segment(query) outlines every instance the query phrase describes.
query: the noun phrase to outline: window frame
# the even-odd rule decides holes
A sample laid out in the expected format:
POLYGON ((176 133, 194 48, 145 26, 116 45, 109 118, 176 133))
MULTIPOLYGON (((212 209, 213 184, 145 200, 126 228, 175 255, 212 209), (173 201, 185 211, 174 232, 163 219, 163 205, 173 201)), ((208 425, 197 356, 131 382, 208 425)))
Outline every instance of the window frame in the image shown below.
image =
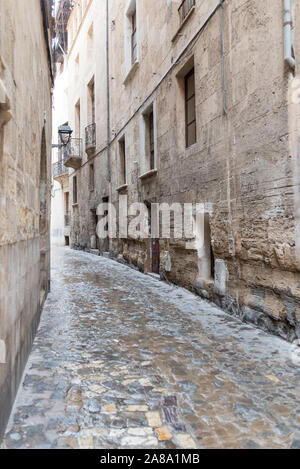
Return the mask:
POLYGON ((141 112, 140 121, 140 133, 141 137, 140 144, 141 166, 141 174, 143 175, 157 170, 158 162, 157 134, 156 106, 155 98, 153 101, 148 101, 141 112))
POLYGON ((93 76, 91 80, 89 82, 87 87, 88 89, 88 117, 89 125, 95 123, 96 106, 95 99, 95 77, 93 76))
POLYGON ((118 145, 119 163, 119 187, 123 186, 127 184, 127 168, 126 147, 126 139, 124 134, 118 141, 118 145))
POLYGON ((92 164, 89 164, 89 188, 90 192, 94 191, 95 185, 95 170, 94 163, 90 163, 92 164))
POLYGON ((80 139, 81 135, 81 101, 79 98, 75 105, 75 137, 79 139, 80 139))
POLYGON ((152 106, 152 109, 149 114, 148 117, 149 122, 148 122, 149 142, 149 154, 150 158, 149 159, 149 163, 150 171, 155 169, 155 144, 154 123, 154 110, 152 106))
POLYGON ((78 186, 77 175, 73 176, 73 181, 72 179, 73 187, 73 205, 79 204, 78 203, 78 186))
POLYGON ((195 0, 182 0, 182 1, 178 8, 178 11, 180 19, 180 25, 182 25, 188 17, 191 11, 195 6, 196 4, 195 0))
POLYGON ((196 105, 196 101, 195 78, 195 68, 193 67, 184 77, 184 88, 185 110, 185 139, 186 149, 193 145, 197 142, 197 124, 196 105), (189 121, 189 103, 194 99, 194 119, 189 121), (189 97, 188 90, 188 80, 193 76, 194 78, 194 87, 193 92, 189 97), (189 136, 189 128, 194 124, 195 126, 195 140, 190 143, 189 136))
POLYGON ((134 64, 137 60, 137 14, 136 7, 134 11, 131 15, 131 64, 134 65, 134 64))

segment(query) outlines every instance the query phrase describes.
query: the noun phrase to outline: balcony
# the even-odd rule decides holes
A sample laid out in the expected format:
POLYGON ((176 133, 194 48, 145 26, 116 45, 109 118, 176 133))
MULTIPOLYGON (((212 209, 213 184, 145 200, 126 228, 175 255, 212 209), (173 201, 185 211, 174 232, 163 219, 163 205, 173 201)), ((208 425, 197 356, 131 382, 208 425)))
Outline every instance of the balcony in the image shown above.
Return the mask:
POLYGON ((63 153, 63 158, 64 164, 66 167, 75 169, 75 170, 80 168, 82 161, 82 139, 78 138, 72 138, 69 143, 64 147, 62 151, 63 153))
POLYGON ((53 164, 52 171, 53 177, 55 180, 60 178, 63 176, 68 174, 68 169, 64 164, 62 160, 53 164))
POLYGON ((89 156, 90 156, 95 152, 96 148, 96 124, 94 123, 85 128, 85 150, 88 155, 89 156))
POLYGON ((194 6, 195 6, 195 0, 183 0, 178 9, 179 14, 180 18, 180 23, 182 24, 185 20, 194 6))

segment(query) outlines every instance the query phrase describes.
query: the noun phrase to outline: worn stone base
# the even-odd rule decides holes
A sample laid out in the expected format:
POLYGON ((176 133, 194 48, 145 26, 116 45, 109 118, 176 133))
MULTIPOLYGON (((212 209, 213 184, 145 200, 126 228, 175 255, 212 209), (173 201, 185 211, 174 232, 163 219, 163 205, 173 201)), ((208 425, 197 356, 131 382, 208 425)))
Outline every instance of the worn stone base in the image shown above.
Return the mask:
POLYGON ((20 347, 19 351, 15 359, 14 366, 9 372, 0 388, 0 443, 4 433, 14 402, 22 376, 26 364, 32 347, 33 342, 40 320, 40 311, 37 311, 36 315, 20 347))
MULTIPOLYGON (((300 337, 300 326, 296 319, 295 314, 291 312, 291 314, 281 318, 276 318, 265 310, 252 308, 244 305, 238 307, 236 300, 229 296, 222 297, 215 294, 212 299, 216 304, 224 309, 228 313, 240 318, 242 321, 253 324, 257 327, 263 330, 278 336, 290 342, 294 341, 300 337)), ((296 300, 290 298, 291 306, 293 302, 296 308, 296 300)))
POLYGON ((41 311, 49 289, 49 264, 48 260, 49 252, 46 253, 46 271, 41 271, 40 241, 38 237, 33 239, 0 247, 0 256, 1 260, 0 271, 1 288, 0 293, 0 337, 5 345, 5 363, 0 363, 0 440, 3 435, 18 388, 26 362, 28 358, 39 322, 41 311), (43 275, 46 275, 45 284, 42 284, 43 275))

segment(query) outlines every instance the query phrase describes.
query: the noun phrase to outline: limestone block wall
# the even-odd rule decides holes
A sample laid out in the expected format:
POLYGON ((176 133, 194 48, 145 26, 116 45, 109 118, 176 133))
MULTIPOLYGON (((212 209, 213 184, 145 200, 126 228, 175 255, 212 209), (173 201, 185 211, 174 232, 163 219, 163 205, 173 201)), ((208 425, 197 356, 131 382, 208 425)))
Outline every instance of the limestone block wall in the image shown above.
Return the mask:
POLYGON ((0 113, 1 119, 0 138, 0 339, 2 351, 0 358, 0 439, 6 425, 39 320, 40 311, 49 288, 50 261, 49 250, 50 199, 51 183, 51 84, 47 49, 44 33, 40 0, 27 0, 25 9, 24 4, 18 0, 0 1, 0 72, 1 94, 0 113), (3 120, 4 111, 10 115, 3 120), (4 106, 2 94, 6 94, 4 106))
MULTIPOLYGON (((121 48, 112 55, 112 74, 118 76, 120 80, 113 80, 112 104, 113 128, 123 118, 119 127, 132 116, 130 123, 122 130, 127 140, 129 200, 149 200, 161 202, 197 202, 209 204, 211 208, 209 219, 212 252, 215 262, 223 261, 224 270, 221 276, 226 278, 226 285, 220 291, 215 273, 209 278, 201 278, 197 252, 183 250, 182 244, 172 240, 161 240, 161 252, 169 252, 172 267, 168 275, 169 280, 183 285, 216 302, 233 314, 290 340, 299 337, 300 292, 299 287, 299 258, 295 249, 295 171, 290 150, 290 139, 288 93, 293 74, 283 60, 283 2, 262 2, 252 0, 248 2, 233 1, 224 3, 224 42, 226 77, 226 115, 223 108, 221 37, 221 9, 217 11, 203 29, 195 41, 190 44, 156 90, 155 84, 163 73, 159 65, 163 60, 165 72, 180 52, 217 3, 212 1, 199 4, 175 41, 171 42, 176 10, 158 3, 148 7, 146 2, 139 2, 138 8, 141 19, 139 34, 139 66, 124 90, 122 73, 118 74, 117 69, 124 61, 121 48), (142 162, 137 142, 140 137, 138 120, 142 110, 133 113, 154 88, 150 100, 154 101, 156 110, 158 173, 154 178, 137 184, 134 172, 134 161, 142 162), (197 143, 187 150, 184 144, 184 113, 178 75, 192 56, 194 61, 196 84, 197 143), (154 40, 159 31, 160 40, 154 40)), ((143 255, 149 251, 146 245, 142 256, 139 244, 127 243, 125 255, 127 260, 137 265, 144 264, 143 255)), ((117 204, 118 166, 116 157, 113 164, 112 194, 117 204)), ((125 3, 120 1, 118 12, 113 12, 121 22, 125 3)), ((294 26, 297 32, 300 18, 295 11, 294 26)), ((117 154, 117 142, 112 143, 112 153, 117 154)))
MULTIPOLYGON (((96 205, 107 195, 118 209, 120 178, 119 140, 125 137, 127 177, 127 187, 122 191, 128 195, 128 204, 136 201, 205 203, 207 219, 206 243, 210 248, 202 258, 195 248, 186 249, 184 240, 160 239, 160 268, 164 277, 218 303, 229 312, 291 341, 300 337, 299 255, 297 251, 298 188, 296 143, 298 138, 296 120, 299 107, 294 109, 289 98, 293 81, 297 76, 299 64, 298 52, 299 20, 298 2, 295 2, 293 16, 295 45, 296 71, 292 71, 283 59, 283 2, 251 0, 225 0, 223 38, 222 33, 221 9, 217 0, 199 1, 181 28, 178 13, 179 1, 171 1, 117 0, 109 4, 110 77, 111 183, 105 181, 106 169, 105 140, 106 118, 105 95, 105 36, 99 36, 96 46, 98 53, 96 63, 97 71, 95 83, 97 126, 101 142, 94 159, 96 188, 93 197, 88 190, 88 167, 87 156, 77 173, 79 191, 78 204, 74 210, 72 233, 75 247, 90 248, 90 233, 95 228, 89 219, 92 199, 96 205), (197 142, 189 148, 185 148, 185 128, 183 75, 194 62, 197 127, 197 142), (155 116, 155 155, 157 172, 146 178, 139 178, 145 171, 143 148, 144 136, 141 124, 143 114, 152 103, 155 116), (137 61, 132 67, 128 66, 127 40, 128 36, 128 15, 135 7, 137 18, 137 61), (204 265, 212 267, 209 275, 204 265), (224 53, 224 63, 222 59, 222 42, 224 53)), ((149 240, 110 240, 110 249, 114 256, 123 255, 126 261, 143 270, 151 270, 151 245, 149 240)), ((69 104, 72 110, 81 91, 74 86, 74 95, 69 104)), ((86 70, 87 62, 81 55, 80 70, 86 70)), ((105 28, 104 1, 100 20, 105 28)), ((84 40, 83 26, 79 32, 77 41, 84 40)), ((76 61, 75 45, 70 55, 76 61)), ((95 2, 91 2, 91 11, 96 12, 95 2)))

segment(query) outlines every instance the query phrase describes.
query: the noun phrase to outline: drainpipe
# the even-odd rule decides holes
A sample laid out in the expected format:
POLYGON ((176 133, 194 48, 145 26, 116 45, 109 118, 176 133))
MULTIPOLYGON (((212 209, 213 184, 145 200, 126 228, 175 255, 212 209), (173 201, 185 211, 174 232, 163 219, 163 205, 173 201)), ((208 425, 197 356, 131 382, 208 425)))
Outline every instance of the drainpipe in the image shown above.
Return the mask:
POLYGON ((223 111, 226 116, 227 113, 227 100, 226 79, 226 70, 225 53, 224 22, 224 0, 220 0, 221 16, 221 43, 222 63, 222 79, 223 99, 223 111))
POLYGON ((106 90, 107 112, 107 178, 108 182, 111 182, 111 178, 110 157, 110 90, 109 67, 109 4, 108 0, 106 0, 106 82, 107 80, 106 86, 106 90))
POLYGON ((291 8, 292 0, 284 0, 284 59, 289 65, 292 69, 295 69, 295 60, 292 55, 292 17, 291 8))

